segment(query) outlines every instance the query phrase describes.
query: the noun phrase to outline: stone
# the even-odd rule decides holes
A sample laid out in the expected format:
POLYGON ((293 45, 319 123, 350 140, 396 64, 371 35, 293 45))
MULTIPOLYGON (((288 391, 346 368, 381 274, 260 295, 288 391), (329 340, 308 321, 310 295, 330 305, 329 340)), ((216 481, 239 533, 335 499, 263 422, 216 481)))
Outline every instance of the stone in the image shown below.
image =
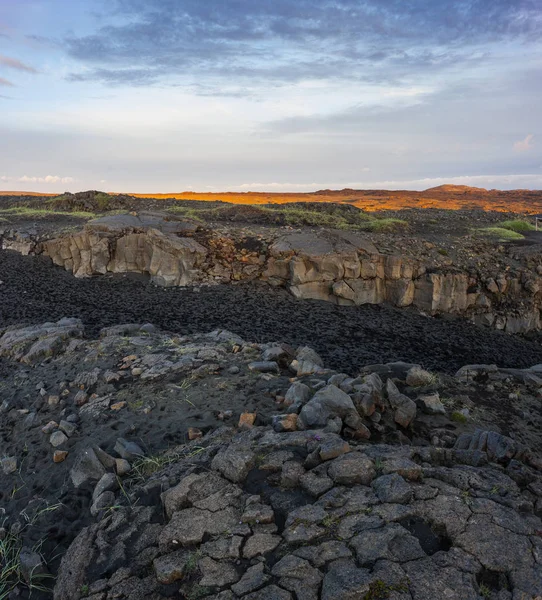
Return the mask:
POLYGON ((49 421, 46 425, 42 427, 41 431, 45 434, 49 434, 53 432, 58 426, 58 423, 54 421, 49 421))
POLYGON ((60 397, 57 395, 50 395, 48 398, 48 405, 51 406, 56 406, 58 405, 60 401, 60 397))
POLYGON ((320 445, 319 452, 320 459, 323 461, 331 460, 349 452, 350 452, 350 445, 338 436, 334 436, 327 439, 320 445))
POLYGON ((231 589, 237 596, 243 596, 248 593, 252 592, 261 588, 271 579, 269 575, 265 573, 265 568, 263 563, 260 563, 248 568, 240 581, 232 586, 231 589))
POLYGON ((94 449, 89 447, 81 451, 77 457, 74 465, 70 472, 70 476, 75 487, 79 487, 89 481, 97 481, 104 475, 106 471, 102 463, 98 458, 94 449))
POLYGON ((90 508, 91 515, 95 517, 104 511, 109 509, 115 505, 115 494, 111 491, 106 491, 102 493, 102 494, 95 498, 90 508))
POLYGON ((203 436, 203 432, 199 429, 194 427, 190 427, 188 430, 188 439, 190 440, 201 439, 203 436))
POLYGON ((440 414, 445 415, 447 411, 441 401, 438 393, 434 393, 434 394, 419 396, 416 402, 423 412, 427 414, 434 415, 440 414))
POLYGON ((299 415, 298 423, 306 429, 325 427, 329 419, 340 417, 345 424, 355 429, 360 425, 361 419, 349 395, 344 392, 334 385, 329 385, 318 391, 303 407, 299 415))
POLYGON ((333 460, 328 469, 328 475, 337 485, 353 485, 357 484, 368 485, 372 482, 376 474, 373 461, 360 452, 351 452, 333 460))
POLYGON ((246 412, 241 414, 239 419, 238 426, 241 429, 249 429, 253 427, 257 417, 257 413, 250 413, 246 412))
POLYGON ((238 559, 240 555, 240 551, 244 538, 238 535, 233 536, 224 538, 219 538, 216 540, 207 542, 201 546, 200 550, 204 554, 216 560, 238 559))
POLYGON ((114 446, 114 450, 120 457, 129 461, 133 461, 146 455, 139 445, 134 442, 126 440, 122 438, 118 438, 114 446))
POLYGON ((67 451, 59 450, 55 450, 53 454, 53 462, 56 463, 60 463, 64 461, 67 457, 68 456, 68 452, 67 451))
POLYGON ((452 600, 479 600, 480 596, 474 575, 452 567, 441 567, 430 557, 407 563, 402 566, 409 579, 409 589, 413 597, 420 600, 434 600, 438 598, 446 598, 452 600))
POLYGON ((272 418, 272 423, 273 429, 277 432, 289 432, 296 431, 297 427, 298 415, 294 413, 289 413, 291 414, 275 415, 272 418))
POLYGON ((59 424, 59 429, 67 436, 71 438, 77 429, 77 425, 66 420, 61 420, 59 424))
POLYGON ((351 558, 352 556, 352 552, 344 542, 336 540, 329 540, 331 541, 324 542, 316 546, 305 546, 295 551, 295 555, 299 556, 308 560, 316 567, 321 568, 327 564, 338 559, 351 558))
POLYGON ((272 508, 265 504, 258 502, 247 505, 241 517, 241 522, 245 523, 254 524, 254 523, 265 524, 274 523, 274 512, 272 508))
POLYGON ((85 391, 81 390, 79 390, 76 394, 74 398, 74 403, 78 406, 82 406, 88 402, 89 396, 85 391))
POLYGON ((105 473, 100 479, 96 485, 92 497, 93 501, 97 499, 102 493, 109 491, 113 491, 117 490, 119 486, 117 478, 115 474, 111 473, 105 473))
POLYGON ((246 447, 231 444, 226 450, 217 454, 211 463, 211 467, 219 472, 232 482, 237 483, 241 482, 245 480, 249 472, 254 466, 256 457, 253 451, 246 447))
POLYGON ((248 367, 250 371, 254 371, 264 373, 274 373, 278 374, 280 371, 278 364, 274 361, 258 361, 256 362, 249 363, 248 367))
POLYGON ((27 584, 31 584, 48 575, 47 569, 40 555, 32 549, 23 546, 18 556, 20 572, 24 580, 27 584))
POLYGON ((169 523, 162 530, 159 537, 159 544, 162 549, 178 549, 182 546, 189 546, 201 543, 206 535, 212 536, 221 535, 235 528, 239 523, 240 514, 238 510, 229 506, 224 509, 213 512, 192 507, 174 512, 169 523))
POLYGON ((190 558, 191 553, 185 550, 177 550, 177 551, 167 554, 158 558, 154 559, 153 564, 155 575, 160 584, 168 585, 183 579, 183 578, 187 572, 187 564, 190 558))
POLYGON ((51 434, 51 435, 49 439, 50 444, 54 447, 57 447, 67 442, 68 441, 68 437, 61 431, 56 431, 51 434))
POLYGON ((394 417, 394 421, 406 429, 416 417, 416 403, 403 394, 401 394, 391 379, 388 379, 386 386, 387 386, 388 397, 390 404, 395 411, 394 417))
POLYGON ((477 558, 485 568, 493 571, 506 572, 515 569, 520 569, 525 565, 525 561, 530 551, 530 543, 528 537, 516 534, 493 523, 487 518, 481 517, 471 519, 465 530, 454 540, 455 544, 477 558))
POLYGON ((322 358, 311 348, 307 346, 302 346, 304 347, 299 347, 296 351, 296 359, 300 361, 309 361, 320 367, 324 367, 324 362, 322 358))
POLYGON ((285 556, 274 565, 271 572, 273 576, 280 578, 279 583, 282 587, 294 592, 299 600, 318 600, 318 589, 322 580, 322 575, 318 570, 311 566, 309 562, 301 557, 290 554, 285 556))
POLYGON ((349 427, 345 428, 344 435, 354 440, 369 440, 371 437, 371 432, 365 424, 361 423, 355 430, 349 427))
POLYGON ((270 585, 258 591, 250 593, 242 598, 245 600, 292 600, 292 596, 289 592, 274 585, 270 585))
POLYGON ((303 377, 308 375, 324 373, 326 372, 326 369, 310 361, 304 360, 299 360, 295 359, 290 363, 289 368, 299 377, 303 377))
POLYGON ((12 456, 13 457, 6 457, 1 459, 0 462, 2 468, 3 474, 8 475, 13 473, 18 469, 17 461, 16 457, 12 456))
POLYGON ((285 395, 284 404, 289 407, 288 412, 292 412, 299 413, 303 405, 309 400, 311 393, 310 388, 305 384, 301 382, 294 382, 288 389, 285 395))
POLYGON ((235 583, 241 578, 233 565, 226 562, 215 561, 209 557, 204 557, 197 563, 202 576, 202 577, 198 584, 203 587, 212 586, 221 587, 235 583))
POLYGON ((243 554, 244 558, 251 559, 260 555, 264 555, 272 551, 281 543, 282 539, 280 536, 271 534, 257 533, 248 538, 243 549, 243 554))
POLYGON ((423 369, 418 366, 414 366, 407 372, 406 379, 406 384, 411 387, 421 387, 430 385, 435 382, 435 376, 429 372, 423 369))
POLYGON ((378 497, 381 502, 392 503, 406 504, 411 501, 413 494, 412 488, 401 476, 396 473, 386 475, 382 475, 373 481, 372 486, 378 497))
POLYGON ((280 483, 281 487, 286 488, 294 488, 299 486, 301 477, 305 474, 305 470, 303 466, 299 462, 295 461, 287 461, 282 467, 280 483))
POLYGON ((357 567, 353 561, 348 559, 341 559, 331 563, 323 581, 321 597, 322 600, 359 600, 366 597, 370 590, 371 576, 369 570, 357 567))
POLYGON ((301 487, 312 496, 318 497, 328 491, 333 487, 334 483, 332 479, 323 474, 321 475, 314 470, 307 472, 301 476, 299 482, 301 487))

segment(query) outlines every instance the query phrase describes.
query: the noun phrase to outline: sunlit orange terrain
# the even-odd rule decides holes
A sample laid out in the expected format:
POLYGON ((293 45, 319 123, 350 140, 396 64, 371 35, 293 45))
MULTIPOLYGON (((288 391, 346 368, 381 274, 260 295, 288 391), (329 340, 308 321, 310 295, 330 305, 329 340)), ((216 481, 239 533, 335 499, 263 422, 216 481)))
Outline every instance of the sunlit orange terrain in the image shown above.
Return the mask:
POLYGON ((187 200, 224 201, 239 204, 280 204, 292 202, 333 202, 348 203, 368 211, 396 210, 406 208, 473 209, 492 210, 502 212, 526 213, 531 214, 542 213, 542 190, 516 190, 506 191, 451 185, 444 185, 423 191, 352 190, 346 189, 338 191, 324 190, 311 193, 275 193, 245 192, 204 193, 190 192, 163 194, 132 194, 137 197, 170 198, 187 200))
MULTIPOLYGON (((324 190, 308 193, 240 192, 203 193, 195 192, 167 193, 163 194, 151 193, 144 194, 134 193, 129 195, 142 198, 212 201, 223 201, 235 204, 281 204, 295 202, 327 202, 351 204, 366 211, 398 210, 409 208, 460 210, 458 209, 478 209, 491 211, 536 214, 542 213, 542 190, 526 190, 522 189, 506 191, 454 185, 443 185, 423 191, 355 190, 351 189, 335 190, 324 190)), ((48 194, 36 192, 8 192, 0 191, 0 196, 56 196, 56 194, 48 194)), ((122 192, 109 192, 117 194, 122 192)))

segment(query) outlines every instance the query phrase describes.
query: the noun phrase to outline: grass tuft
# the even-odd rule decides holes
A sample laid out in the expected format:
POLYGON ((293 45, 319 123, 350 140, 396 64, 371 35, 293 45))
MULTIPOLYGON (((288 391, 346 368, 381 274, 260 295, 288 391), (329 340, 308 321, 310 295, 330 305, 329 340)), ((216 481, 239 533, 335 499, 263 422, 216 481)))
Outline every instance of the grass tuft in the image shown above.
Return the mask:
POLYGON ((509 241, 515 241, 524 239, 524 236, 517 232, 512 230, 501 227, 487 227, 476 230, 481 236, 504 242, 509 241))
POLYGON ((10 208, 0 210, 0 215, 9 219, 9 217, 26 217, 36 219, 45 218, 53 215, 70 216, 83 219, 91 219, 96 217, 95 213, 80 211, 55 211, 51 209, 44 208, 40 209, 21 206, 10 208))
POLYGON ((514 220, 508 220, 497 224, 497 227, 505 229, 519 233, 535 230, 535 226, 529 222, 519 219, 514 220))

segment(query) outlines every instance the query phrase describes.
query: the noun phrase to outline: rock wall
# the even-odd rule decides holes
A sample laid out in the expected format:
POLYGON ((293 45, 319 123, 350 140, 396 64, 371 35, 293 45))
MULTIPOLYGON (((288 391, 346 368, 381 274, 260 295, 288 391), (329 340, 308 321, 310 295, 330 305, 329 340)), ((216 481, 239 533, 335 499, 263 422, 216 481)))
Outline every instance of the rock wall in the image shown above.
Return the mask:
POLYGON ((206 257, 207 249, 193 239, 182 235, 195 229, 181 222, 159 222, 165 232, 154 226, 158 224, 152 215, 142 219, 129 215, 116 215, 90 222, 84 230, 71 236, 50 240, 43 243, 43 252, 51 258, 55 264, 73 272, 76 277, 83 277, 110 272, 115 273, 148 273, 152 281, 163 286, 185 286, 199 281, 201 273, 199 269, 206 257))
POLYGON ((280 239, 270 247, 270 257, 262 277, 273 284, 287 286, 296 297, 308 299, 321 299, 343 305, 380 304, 386 302, 398 307, 413 306, 428 314, 455 314, 467 316, 477 323, 496 327, 511 333, 520 333, 541 328, 540 312, 542 280, 536 273, 522 279, 512 276, 502 276, 497 279, 451 269, 444 272, 429 272, 425 265, 408 257, 380 254, 373 244, 354 234, 340 232, 316 238, 308 234, 293 234, 280 239))
POLYGON ((475 270, 469 272, 453 267, 435 268, 411 257, 380 253, 371 241, 362 235, 343 231, 299 232, 272 238, 264 251, 256 244, 246 244, 201 227, 193 222, 153 213, 114 215, 90 221, 81 232, 36 244, 31 237, 17 232, 2 239, 3 248, 46 254, 56 264, 80 277, 109 273, 147 273, 155 284, 166 286, 183 286, 200 283, 219 283, 257 279, 288 289, 295 297, 328 301, 340 305, 391 304, 397 307, 413 307, 429 315, 450 314, 465 316, 478 324, 492 326, 510 333, 521 333, 541 329, 542 277, 534 270, 482 273, 475 270))

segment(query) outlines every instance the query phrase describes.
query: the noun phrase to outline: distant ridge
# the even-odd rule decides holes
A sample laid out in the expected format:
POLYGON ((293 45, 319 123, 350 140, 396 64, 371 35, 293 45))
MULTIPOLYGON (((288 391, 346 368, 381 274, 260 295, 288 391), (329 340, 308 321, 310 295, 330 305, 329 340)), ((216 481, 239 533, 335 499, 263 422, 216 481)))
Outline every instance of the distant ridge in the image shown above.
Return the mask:
POLYGON ((425 193, 430 192, 455 193, 490 193, 487 189, 483 188, 461 185, 448 184, 444 184, 439 186, 434 187, 424 190, 425 193))

